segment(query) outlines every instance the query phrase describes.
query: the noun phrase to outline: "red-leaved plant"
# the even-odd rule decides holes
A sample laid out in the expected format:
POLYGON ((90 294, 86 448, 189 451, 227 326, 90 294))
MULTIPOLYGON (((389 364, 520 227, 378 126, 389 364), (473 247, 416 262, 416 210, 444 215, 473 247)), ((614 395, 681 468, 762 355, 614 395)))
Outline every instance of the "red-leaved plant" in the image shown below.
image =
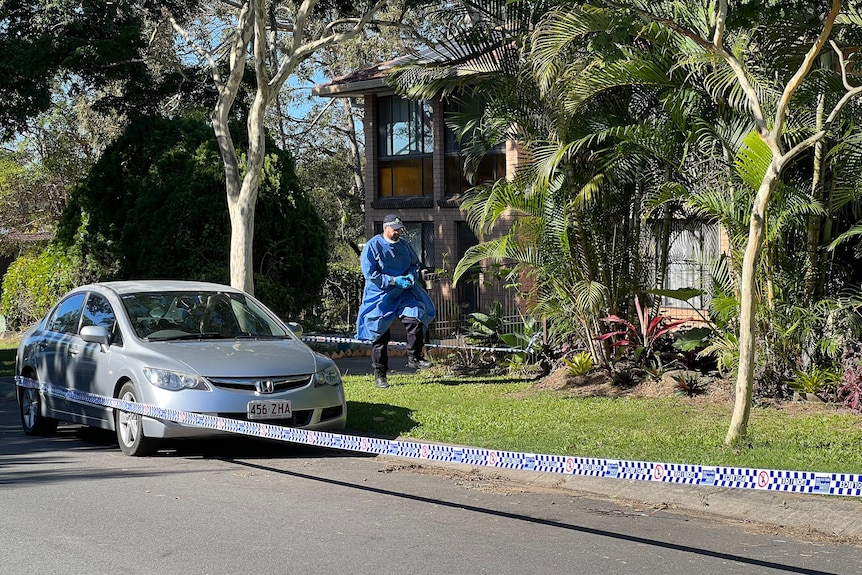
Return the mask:
POLYGON ((691 319, 672 320, 662 315, 651 318, 649 309, 642 309, 639 298, 635 297, 635 305, 639 327, 616 315, 609 315, 601 320, 624 328, 602 334, 596 338, 600 341, 613 339, 612 346, 626 348, 632 352, 636 364, 640 364, 654 357, 657 352, 656 344, 660 338, 676 327, 691 321, 691 319))
POLYGON ((862 356, 858 345, 852 345, 847 347, 842 357, 842 365, 843 369, 842 380, 842 386, 838 389, 837 397, 844 405, 852 411, 858 413, 862 412, 862 356))

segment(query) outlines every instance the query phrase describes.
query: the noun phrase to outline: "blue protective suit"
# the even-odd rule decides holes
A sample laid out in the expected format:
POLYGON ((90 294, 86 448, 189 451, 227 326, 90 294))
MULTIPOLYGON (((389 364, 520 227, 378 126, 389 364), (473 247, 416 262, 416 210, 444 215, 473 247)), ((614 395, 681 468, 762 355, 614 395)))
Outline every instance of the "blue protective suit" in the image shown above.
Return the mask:
POLYGON ((360 256, 361 269, 366 281, 363 296, 363 300, 358 313, 356 329, 356 338, 364 341, 374 341, 388 329, 396 318, 405 317, 416 318, 427 328, 436 315, 434 304, 419 282, 419 258, 408 242, 400 239, 394 243, 390 243, 381 235, 376 235, 365 245, 360 256), (394 277, 408 275, 414 278, 414 285, 403 290, 393 284, 394 277))

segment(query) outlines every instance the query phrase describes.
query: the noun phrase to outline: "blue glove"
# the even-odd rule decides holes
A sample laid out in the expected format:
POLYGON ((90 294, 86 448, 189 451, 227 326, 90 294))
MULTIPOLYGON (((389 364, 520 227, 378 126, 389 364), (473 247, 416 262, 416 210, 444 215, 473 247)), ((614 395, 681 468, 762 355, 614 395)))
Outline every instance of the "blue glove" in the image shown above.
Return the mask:
POLYGON ((399 276, 394 279, 394 282, 396 286, 402 289, 407 289, 413 285, 413 278, 410 276, 404 275, 406 276, 399 276))

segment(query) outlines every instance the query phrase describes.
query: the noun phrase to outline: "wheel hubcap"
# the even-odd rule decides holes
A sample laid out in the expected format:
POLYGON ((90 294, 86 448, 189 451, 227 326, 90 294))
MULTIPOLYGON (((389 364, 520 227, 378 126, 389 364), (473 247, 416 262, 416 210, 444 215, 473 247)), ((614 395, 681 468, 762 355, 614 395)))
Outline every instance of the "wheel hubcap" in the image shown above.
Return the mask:
MULTIPOLYGON (((137 439, 139 432, 140 420, 138 415, 126 412, 119 412, 118 419, 122 441, 127 445, 132 445, 137 439)), ((130 402, 136 402, 135 398, 130 392, 121 397, 123 401, 130 402)))
POLYGON ((39 408, 38 396, 36 390, 30 389, 25 389, 22 401, 22 414, 24 423, 27 428, 32 428, 35 424, 39 408))

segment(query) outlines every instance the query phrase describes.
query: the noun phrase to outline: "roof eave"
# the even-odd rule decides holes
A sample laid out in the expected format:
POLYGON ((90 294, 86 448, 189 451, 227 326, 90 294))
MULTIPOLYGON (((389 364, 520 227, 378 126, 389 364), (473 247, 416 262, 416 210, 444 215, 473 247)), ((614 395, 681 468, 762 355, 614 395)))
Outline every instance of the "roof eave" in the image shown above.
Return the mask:
POLYGON ((383 92, 392 90, 384 78, 376 78, 372 79, 346 83, 332 83, 317 85, 312 88, 312 95, 322 97, 356 97, 371 93, 383 92))

